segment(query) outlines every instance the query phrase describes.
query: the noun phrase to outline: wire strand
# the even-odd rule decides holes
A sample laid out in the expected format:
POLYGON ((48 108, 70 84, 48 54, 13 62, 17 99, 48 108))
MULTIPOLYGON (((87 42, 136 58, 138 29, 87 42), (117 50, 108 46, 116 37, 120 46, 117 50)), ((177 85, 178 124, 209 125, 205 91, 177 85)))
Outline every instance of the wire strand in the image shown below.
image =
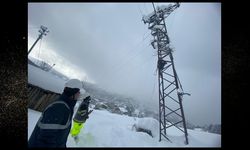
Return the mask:
POLYGON ((41 38, 39 48, 38 52, 38 56, 37 56, 39 60, 40 56, 40 52, 42 41, 43 38, 41 38))

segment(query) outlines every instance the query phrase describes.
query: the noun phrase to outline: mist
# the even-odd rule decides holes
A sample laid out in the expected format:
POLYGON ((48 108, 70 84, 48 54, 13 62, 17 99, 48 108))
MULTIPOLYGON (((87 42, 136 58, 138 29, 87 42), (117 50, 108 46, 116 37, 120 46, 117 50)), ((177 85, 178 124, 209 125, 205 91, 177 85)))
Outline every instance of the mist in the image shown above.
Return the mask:
MULTIPOLYGON (((28 47, 29 49, 38 36, 38 30, 41 25, 47 26, 50 32, 35 47, 29 55, 44 60, 49 63, 55 63, 55 69, 72 78, 77 78, 97 85, 105 90, 135 98, 139 102, 158 112, 158 81, 156 71, 157 54, 150 44, 151 36, 150 31, 142 21, 142 15, 147 15, 153 11, 152 3, 28 3, 28 47)), ((173 12, 166 20, 168 32, 172 47, 174 48, 174 61, 179 78, 185 91, 192 94, 184 98, 183 103, 186 120, 199 125, 214 123, 221 123, 221 3, 181 3, 180 7, 173 12)), ((155 3, 156 6, 164 4, 168 5, 170 3, 155 3)))

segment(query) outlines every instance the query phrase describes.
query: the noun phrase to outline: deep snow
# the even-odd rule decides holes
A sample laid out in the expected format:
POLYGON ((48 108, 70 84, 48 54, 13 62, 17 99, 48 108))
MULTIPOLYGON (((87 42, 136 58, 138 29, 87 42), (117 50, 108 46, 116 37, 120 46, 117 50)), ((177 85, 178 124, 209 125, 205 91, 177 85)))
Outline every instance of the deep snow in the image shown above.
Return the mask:
MULTIPOLYGON (((221 135, 215 134, 199 131, 192 130, 188 130, 189 136, 189 145, 184 145, 184 134, 177 129, 173 127, 167 130, 167 133, 172 142, 172 143, 164 139, 159 143, 158 125, 158 121, 152 118, 139 118, 131 117, 123 115, 113 114, 107 111, 103 110, 94 110, 90 115, 83 128, 79 135, 80 139, 80 142, 76 144, 69 134, 67 143, 67 147, 124 147, 220 147, 221 145, 220 141, 221 135), (135 124, 138 126, 143 127, 152 131, 154 137, 153 138, 147 134, 142 132, 136 132, 133 126, 135 124)), ((29 138, 34 127, 41 114, 42 113, 29 109, 28 112, 28 138, 29 138)))
MULTIPOLYGON (((183 133, 174 127, 167 129, 168 138, 173 142, 171 143, 163 138, 161 142, 159 142, 159 125, 158 121, 152 118, 141 118, 131 117, 124 115, 113 114, 107 111, 103 110, 94 110, 85 124, 84 128, 79 135, 80 141, 77 145, 69 135, 66 147, 83 147, 87 146, 102 147, 221 147, 221 135, 217 134, 210 133, 197 130, 188 130, 189 138, 189 145, 184 144, 185 139, 183 133), (136 132, 133 128, 134 123, 135 124, 140 127, 152 130, 153 138, 147 134, 143 132, 136 132)), ((42 70, 28 64, 28 82, 39 87, 59 93, 61 93, 65 82, 64 80, 48 72, 42 70)), ((29 109, 28 110, 28 138, 29 138, 34 127, 41 114, 42 113, 29 109)))

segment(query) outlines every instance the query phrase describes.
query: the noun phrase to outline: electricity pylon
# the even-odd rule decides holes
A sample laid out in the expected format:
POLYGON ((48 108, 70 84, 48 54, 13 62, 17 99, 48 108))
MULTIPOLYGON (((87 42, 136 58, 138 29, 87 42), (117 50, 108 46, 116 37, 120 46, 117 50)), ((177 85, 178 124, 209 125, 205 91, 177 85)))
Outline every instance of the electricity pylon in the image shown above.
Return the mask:
POLYGON ((153 3, 154 11, 147 16, 143 16, 142 20, 143 20, 144 24, 148 24, 148 29, 150 29, 153 37, 151 44, 154 49, 157 49, 158 55, 158 61, 157 65, 158 73, 159 97, 159 129, 160 133, 159 141, 161 141, 162 136, 171 142, 167 136, 166 129, 173 126, 180 130, 185 134, 186 144, 188 144, 188 136, 185 119, 183 107, 182 103, 182 99, 184 94, 191 95, 187 93, 184 93, 180 82, 175 69, 172 52, 174 52, 170 46, 170 41, 168 36, 167 31, 165 20, 174 10, 180 6, 179 3, 173 5, 171 4, 167 6, 163 6, 155 8, 153 3), (182 123, 183 129, 178 125, 182 123))

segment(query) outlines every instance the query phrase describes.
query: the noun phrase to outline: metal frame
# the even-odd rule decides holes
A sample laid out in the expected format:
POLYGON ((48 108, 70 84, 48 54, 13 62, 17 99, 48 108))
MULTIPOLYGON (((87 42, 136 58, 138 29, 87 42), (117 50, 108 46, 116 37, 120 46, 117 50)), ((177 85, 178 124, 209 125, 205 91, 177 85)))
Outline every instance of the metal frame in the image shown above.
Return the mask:
POLYGON ((162 136, 171 142, 167 136, 166 129, 170 127, 174 126, 185 134, 186 145, 188 142, 188 136, 183 108, 182 101, 183 92, 180 92, 179 86, 180 82, 177 75, 175 68, 173 59, 172 50, 169 46, 170 41, 168 36, 165 21, 166 15, 168 16, 174 10, 179 7, 179 3, 174 5, 170 5, 167 9, 162 10, 159 8, 155 9, 154 4, 153 5, 154 9, 154 13, 149 14, 152 16, 143 17, 144 24, 148 23, 148 27, 151 31, 151 33, 154 39, 151 43, 152 47, 157 50, 158 54, 158 70, 159 104, 159 130, 160 134, 159 141, 162 141, 162 136), (177 109, 172 109, 166 104, 166 100, 170 100, 175 101, 178 107, 177 109), (170 122, 167 117, 172 115, 174 114, 181 118, 180 121, 174 122, 170 122), (184 131, 176 125, 183 123, 184 131), (176 92, 177 98, 172 98, 171 94, 176 92), (166 108, 170 111, 167 115, 166 113, 166 108), (176 111, 181 110, 180 114, 176 111), (167 121, 168 121, 170 125, 167 125, 167 121), (167 79, 168 76, 171 79, 167 79), (172 74, 170 73, 172 69, 172 74))
POLYGON ((41 38, 42 40, 43 35, 46 36, 48 32, 49 32, 47 27, 43 26, 40 26, 39 34, 40 32, 40 34, 37 39, 31 47, 29 51, 28 52, 28 56, 29 54, 32 50, 36 44, 41 38))

